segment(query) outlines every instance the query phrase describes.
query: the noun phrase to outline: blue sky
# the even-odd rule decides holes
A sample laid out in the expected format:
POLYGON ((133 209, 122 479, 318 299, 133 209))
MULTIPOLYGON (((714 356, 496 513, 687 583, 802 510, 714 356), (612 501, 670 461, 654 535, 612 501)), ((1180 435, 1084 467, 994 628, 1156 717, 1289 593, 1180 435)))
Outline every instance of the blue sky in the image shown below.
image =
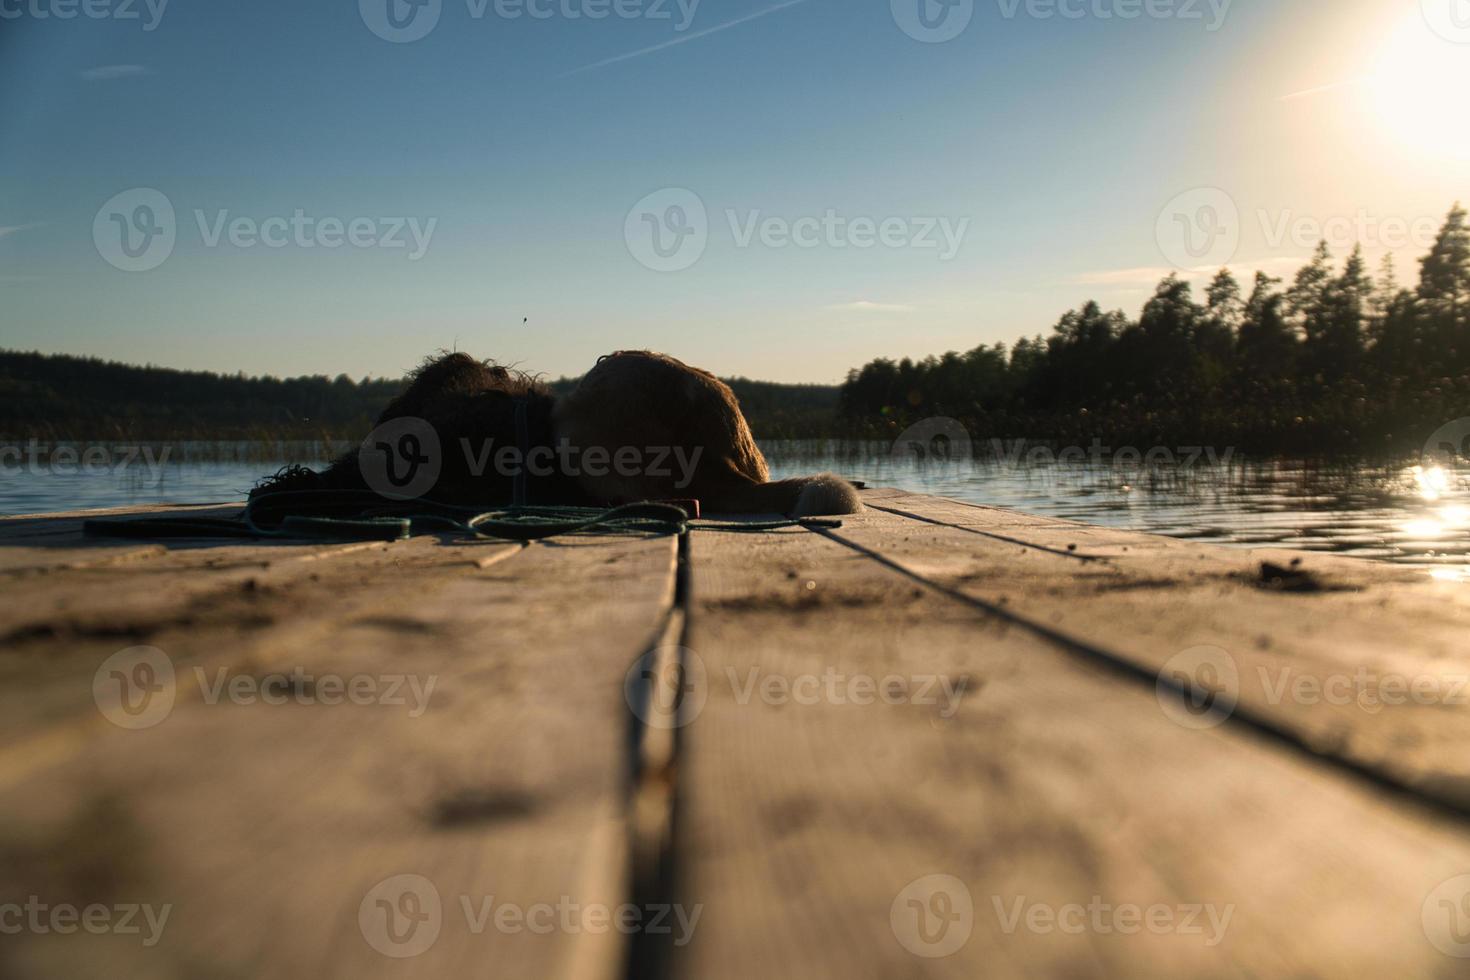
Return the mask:
POLYGON ((829 383, 873 356, 920 356, 1047 331, 1060 313, 1090 297, 1135 312, 1157 278, 1177 266, 1196 279, 1218 264, 1285 272, 1310 251, 1315 226, 1333 221, 1376 255, 1394 251, 1408 280, 1425 233, 1467 189, 1468 141, 1423 131, 1467 132, 1460 73, 1470 60, 1470 40, 1431 10, 1439 0, 1148 0, 1154 15, 1119 16, 1138 0, 956 0, 969 24, 942 44, 914 38, 901 27, 919 0, 617 0, 533 0, 548 17, 504 16, 511 1, 440 0, 433 28, 416 41, 385 41, 387 2, 411 31, 433 12, 393 0, 222 3, 181 0, 91 0, 93 13, 60 20, 69 0, 0 1, 0 345, 231 372, 397 375, 437 348, 454 347, 554 375, 579 373, 610 349, 653 347, 727 375, 829 383), (701 228, 663 272, 637 235, 675 226, 701 228), (1172 208, 1228 234, 1186 254, 1171 240, 1172 208), (149 249, 134 272, 118 246, 123 231, 149 249), (171 207, 170 246, 161 252, 161 214, 146 191, 171 207))

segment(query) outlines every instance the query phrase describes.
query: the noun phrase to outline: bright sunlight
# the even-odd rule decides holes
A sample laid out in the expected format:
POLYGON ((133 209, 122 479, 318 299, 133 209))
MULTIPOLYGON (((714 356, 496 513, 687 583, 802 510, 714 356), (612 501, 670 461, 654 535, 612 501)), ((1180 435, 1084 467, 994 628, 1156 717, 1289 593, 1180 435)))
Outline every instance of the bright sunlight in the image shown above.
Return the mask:
POLYGON ((1428 31, 1417 13, 1399 23, 1381 46, 1364 88, 1384 133, 1402 145, 1428 158, 1470 159, 1470 127, 1467 119, 1465 95, 1470 91, 1470 49, 1449 42, 1428 31))

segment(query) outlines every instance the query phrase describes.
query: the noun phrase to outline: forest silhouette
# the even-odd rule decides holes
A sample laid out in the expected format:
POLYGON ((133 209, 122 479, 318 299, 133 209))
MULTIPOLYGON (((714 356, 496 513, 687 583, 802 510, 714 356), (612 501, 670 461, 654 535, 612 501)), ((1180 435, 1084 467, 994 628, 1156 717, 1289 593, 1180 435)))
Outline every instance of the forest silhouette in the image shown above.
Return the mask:
POLYGON ((1390 255, 1372 275, 1358 245, 1338 268, 1325 241, 1290 284, 1259 272, 1247 292, 1228 268, 1218 271, 1199 302, 1189 283, 1172 274, 1161 282, 1136 321, 1091 302, 1062 316, 1050 335, 915 360, 878 359, 851 371, 841 391, 840 411, 846 428, 878 436, 896 434, 917 420, 939 416, 959 419, 977 440, 998 438, 1083 444, 1095 438, 1139 445, 1225 445, 1256 454, 1414 453, 1442 423, 1470 415, 1470 226, 1465 208, 1456 204, 1421 266, 1417 289, 1401 288, 1390 255))

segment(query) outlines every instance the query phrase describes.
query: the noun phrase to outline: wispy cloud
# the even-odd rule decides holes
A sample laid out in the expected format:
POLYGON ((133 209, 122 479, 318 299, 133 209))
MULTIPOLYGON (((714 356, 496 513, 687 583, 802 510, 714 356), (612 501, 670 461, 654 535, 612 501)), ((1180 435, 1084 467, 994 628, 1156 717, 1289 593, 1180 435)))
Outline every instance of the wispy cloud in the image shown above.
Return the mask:
POLYGON ((1277 102, 1285 102, 1301 100, 1334 91, 1368 83, 1372 79, 1366 76, 1359 78, 1335 82, 1290 93, 1279 97, 1277 102))
POLYGON ((134 64, 114 64, 94 67, 83 71, 80 76, 86 81, 105 81, 153 74, 151 70, 145 66, 134 64))
POLYGON ((6 226, 0 226, 0 239, 3 239, 13 234, 42 226, 44 222, 34 222, 34 223, 6 226))
POLYGON ((566 77, 579 74, 640 57, 662 50, 690 42, 772 14, 784 9, 805 3, 810 0, 785 0, 772 6, 709 28, 680 36, 671 40, 585 65, 564 73, 560 77, 566 77))
POLYGON ((870 312, 895 313, 912 312, 914 307, 903 304, 880 303, 867 300, 858 300, 853 302, 830 305, 826 308, 833 311, 854 312, 870 312))

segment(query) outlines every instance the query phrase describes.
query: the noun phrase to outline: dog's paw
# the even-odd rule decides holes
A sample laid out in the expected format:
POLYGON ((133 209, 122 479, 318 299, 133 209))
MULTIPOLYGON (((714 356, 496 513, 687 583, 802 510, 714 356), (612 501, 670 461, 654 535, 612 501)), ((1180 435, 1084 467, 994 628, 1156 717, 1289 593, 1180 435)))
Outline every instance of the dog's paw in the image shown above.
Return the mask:
POLYGON ((791 516, 796 517, 824 516, 859 513, 864 509, 859 495, 851 484, 831 473, 822 473, 804 480, 791 516))

